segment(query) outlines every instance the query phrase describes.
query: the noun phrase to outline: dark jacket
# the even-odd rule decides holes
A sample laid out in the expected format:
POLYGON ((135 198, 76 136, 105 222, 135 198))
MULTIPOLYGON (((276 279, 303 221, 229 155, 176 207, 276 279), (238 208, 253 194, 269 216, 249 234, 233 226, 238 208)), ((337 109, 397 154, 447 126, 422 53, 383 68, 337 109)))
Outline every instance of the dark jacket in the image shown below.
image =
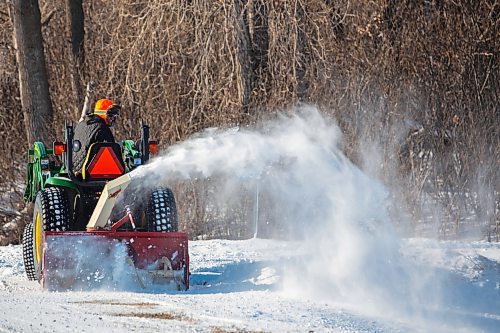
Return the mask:
POLYGON ((74 140, 79 140, 81 144, 81 149, 77 152, 73 152, 73 171, 76 173, 81 171, 89 148, 93 143, 100 142, 116 142, 110 129, 102 118, 96 115, 90 114, 92 115, 86 115, 83 121, 79 122, 75 127, 74 132, 74 140))

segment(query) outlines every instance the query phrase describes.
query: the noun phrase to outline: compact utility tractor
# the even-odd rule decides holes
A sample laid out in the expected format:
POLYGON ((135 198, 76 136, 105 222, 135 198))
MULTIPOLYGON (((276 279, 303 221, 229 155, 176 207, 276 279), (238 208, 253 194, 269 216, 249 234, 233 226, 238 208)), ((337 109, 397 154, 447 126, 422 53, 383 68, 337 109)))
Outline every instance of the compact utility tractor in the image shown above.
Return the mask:
POLYGON ((189 270, 188 237, 186 233, 179 232, 175 199, 172 190, 166 187, 122 193, 132 181, 132 171, 146 163, 157 151, 157 142, 149 140, 149 127, 143 124, 140 141, 126 140, 120 143, 94 143, 88 150, 82 170, 73 170, 73 151, 82 149, 80 141, 74 139, 73 127, 67 124, 64 131, 65 141, 54 142, 51 149, 36 141, 28 153, 26 202, 34 202, 33 221, 26 226, 23 236, 23 254, 26 273, 30 280, 38 280, 44 288, 51 290, 83 290, 104 287, 129 287, 132 282, 143 288, 162 286, 175 286, 177 290, 186 290, 189 286, 189 270), (120 207, 114 207, 118 198, 120 207))

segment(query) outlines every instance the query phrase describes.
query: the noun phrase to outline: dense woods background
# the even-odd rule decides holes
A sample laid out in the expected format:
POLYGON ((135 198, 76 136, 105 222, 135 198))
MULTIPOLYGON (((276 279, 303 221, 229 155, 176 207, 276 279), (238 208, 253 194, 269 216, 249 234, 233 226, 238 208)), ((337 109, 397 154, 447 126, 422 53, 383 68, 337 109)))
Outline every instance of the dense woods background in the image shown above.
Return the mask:
MULTIPOLYGON (((456 237, 466 230, 474 229, 483 236, 499 237, 500 79, 500 2, 496 0, 471 1, 351 0, 219 0, 83 1, 85 34, 83 47, 76 60, 70 39, 71 26, 65 0, 40 1, 42 32, 54 117, 51 130, 54 136, 60 137, 64 120, 78 120, 83 97, 80 88, 92 80, 97 83, 95 95, 117 99, 124 107, 116 137, 137 137, 140 120, 152 124, 152 136, 160 139, 164 147, 184 139, 203 128, 250 125, 279 111, 288 111, 302 103, 311 104, 336 118, 344 134, 345 150, 351 160, 389 185, 400 200, 394 214, 407 212, 413 225, 404 227, 405 232, 418 233, 437 223, 440 237, 456 237), (429 201, 439 207, 438 221, 430 218, 429 201), (364 160, 367 147, 378 152, 376 160, 364 160)), ((1 1, 0 6, 0 112, 2 151, 0 162, 0 185, 3 190, 2 216, 4 222, 23 221, 26 215, 22 201, 25 155, 28 147, 21 106, 12 24, 7 6, 10 1, 1 1)), ((253 232, 244 214, 223 228, 215 228, 205 219, 203 195, 212 184, 198 181, 176 188, 182 224, 194 235, 248 237, 253 232)), ((2 235, 17 235, 19 227, 8 223, 3 229, 2 235)))

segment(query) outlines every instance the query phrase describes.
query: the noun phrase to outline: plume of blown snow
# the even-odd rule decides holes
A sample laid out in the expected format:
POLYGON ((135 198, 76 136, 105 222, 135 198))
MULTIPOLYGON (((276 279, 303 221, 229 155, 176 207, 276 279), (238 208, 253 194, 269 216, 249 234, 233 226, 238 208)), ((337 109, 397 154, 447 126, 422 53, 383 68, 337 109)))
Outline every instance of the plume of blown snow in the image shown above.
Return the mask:
POLYGON ((378 314, 406 310, 411 311, 423 301, 433 304, 438 290, 433 288, 423 273, 418 273, 401 259, 399 252, 399 240, 387 215, 388 191, 380 182, 364 173, 346 158, 341 150, 341 132, 332 119, 322 115, 314 107, 304 107, 265 123, 253 130, 236 128, 225 130, 211 129, 169 149, 164 156, 158 157, 150 164, 134 171, 132 177, 140 180, 141 186, 151 188, 160 184, 168 184, 182 180, 216 177, 227 182, 219 188, 226 189, 217 195, 218 199, 227 203, 238 201, 238 184, 256 183, 260 192, 266 194, 266 200, 272 201, 272 209, 291 237, 301 238, 300 257, 289 262, 283 275, 283 291, 293 296, 323 299, 342 303, 346 306, 355 306, 357 310, 378 314))

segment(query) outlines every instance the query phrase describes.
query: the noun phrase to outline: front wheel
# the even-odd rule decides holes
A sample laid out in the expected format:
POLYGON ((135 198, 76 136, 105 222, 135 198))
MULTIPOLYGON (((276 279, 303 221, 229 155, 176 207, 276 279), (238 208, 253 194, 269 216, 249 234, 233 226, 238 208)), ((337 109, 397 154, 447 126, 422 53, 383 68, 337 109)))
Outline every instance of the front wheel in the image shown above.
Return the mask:
POLYGON ((156 232, 178 232, 178 222, 176 204, 173 192, 168 188, 163 188, 161 189, 157 189, 152 192, 149 199, 146 213, 148 220, 148 230, 156 232))

